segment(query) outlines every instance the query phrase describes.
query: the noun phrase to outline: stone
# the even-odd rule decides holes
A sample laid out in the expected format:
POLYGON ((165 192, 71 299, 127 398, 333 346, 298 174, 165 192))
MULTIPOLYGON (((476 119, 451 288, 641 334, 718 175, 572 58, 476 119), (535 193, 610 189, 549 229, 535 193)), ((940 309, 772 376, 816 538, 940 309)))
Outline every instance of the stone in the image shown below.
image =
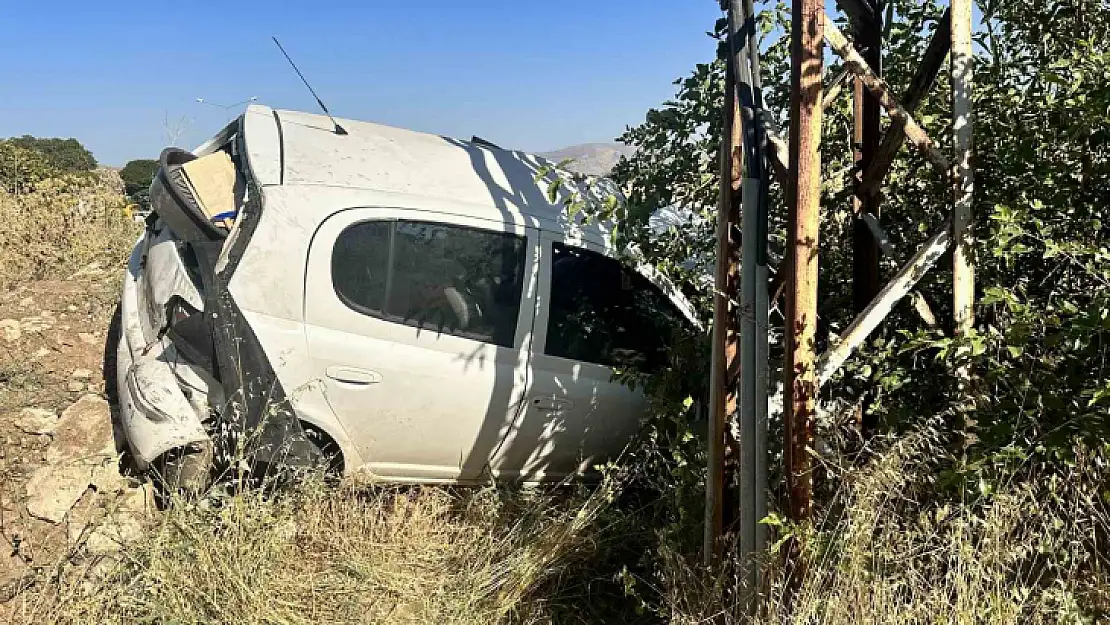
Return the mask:
POLYGON ((78 380, 70 380, 67 385, 67 390, 72 393, 83 392, 87 390, 87 385, 85 382, 78 380))
POLYGON ((102 464, 101 460, 114 455, 114 441, 109 402, 98 396, 87 393, 63 411, 55 429, 54 440, 48 451, 48 461, 53 462, 85 458, 97 460, 96 465, 102 464))
POLYGON ((97 345, 101 342, 99 338, 93 334, 87 333, 82 332, 77 335, 79 340, 83 343, 90 345, 97 345))
POLYGON ((21 308, 30 308, 34 302, 34 298, 30 296, 23 298, 19 300, 18 305, 21 308))
POLYGON ((66 310, 69 312, 75 312, 78 310, 77 306, 71 304, 67 306, 66 310))
POLYGON ((35 470, 26 486, 28 512, 34 517, 54 523, 60 522, 106 466, 117 466, 109 404, 96 395, 85 395, 63 412, 54 429, 53 441, 46 453, 47 465, 35 470))
POLYGON ((24 408, 20 413, 16 419, 15 424, 17 428, 27 434, 42 435, 52 435, 58 422, 58 417, 54 411, 35 408, 24 408))
POLYGON ((38 468, 31 476, 26 485, 28 498, 26 503, 28 512, 33 517, 56 524, 61 522, 69 511, 80 499, 89 486, 90 479, 97 467, 82 461, 73 461, 68 463, 55 463, 38 468))
POLYGON ((39 347, 31 356, 32 360, 40 360, 50 355, 51 350, 45 347, 39 347))
POLYGON ((91 370, 83 368, 79 368, 72 371, 71 376, 70 374, 71 379, 80 380, 88 380, 92 378, 93 374, 91 370))
POLYGON ((97 493, 89 493, 70 512, 66 518, 68 539, 72 546, 81 545, 87 553, 93 555, 106 555, 118 552, 123 546, 140 538, 144 529, 144 521, 153 509, 145 506, 148 489, 140 486, 120 494, 104 495, 97 493))
POLYGON ((7 342, 13 342, 18 341, 21 337, 22 331, 20 322, 13 319, 4 319, 0 321, 0 336, 7 342))

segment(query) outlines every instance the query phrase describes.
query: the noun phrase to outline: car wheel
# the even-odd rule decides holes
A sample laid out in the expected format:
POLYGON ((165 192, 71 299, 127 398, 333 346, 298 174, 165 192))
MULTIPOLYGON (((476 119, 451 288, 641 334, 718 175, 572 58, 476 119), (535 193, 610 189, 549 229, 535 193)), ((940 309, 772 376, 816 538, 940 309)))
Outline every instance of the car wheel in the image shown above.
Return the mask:
POLYGON ((210 485, 213 457, 211 446, 207 445, 190 446, 170 450, 158 458, 152 465, 151 475, 162 499, 166 503, 175 495, 191 499, 204 494, 210 485))
POLYGON ((329 435, 322 430, 310 424, 302 422, 306 437, 320 452, 324 460, 323 464, 325 472, 325 478, 329 480, 337 480, 342 477, 344 470, 344 461, 340 447, 329 435))

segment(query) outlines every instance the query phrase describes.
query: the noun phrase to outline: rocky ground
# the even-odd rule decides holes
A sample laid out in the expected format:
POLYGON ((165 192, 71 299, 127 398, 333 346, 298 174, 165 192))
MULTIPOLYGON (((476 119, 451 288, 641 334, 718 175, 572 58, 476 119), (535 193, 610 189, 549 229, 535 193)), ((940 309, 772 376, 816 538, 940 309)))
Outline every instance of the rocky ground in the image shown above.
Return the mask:
POLYGON ((121 474, 118 437, 114 435, 109 391, 115 381, 105 376, 106 346, 118 295, 121 270, 91 264, 66 279, 22 283, 0 294, 0 550, 0 621, 5 621, 5 603, 45 576, 63 559, 97 564, 140 530, 143 514, 152 509, 149 487, 121 474))

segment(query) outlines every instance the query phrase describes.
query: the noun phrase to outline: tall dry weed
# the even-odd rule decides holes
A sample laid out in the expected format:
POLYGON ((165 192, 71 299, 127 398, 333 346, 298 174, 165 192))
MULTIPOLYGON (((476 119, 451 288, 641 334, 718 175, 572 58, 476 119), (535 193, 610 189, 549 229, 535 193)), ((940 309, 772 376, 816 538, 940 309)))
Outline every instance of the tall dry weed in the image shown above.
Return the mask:
POLYGON ((128 217, 126 198, 109 176, 68 176, 42 181, 32 191, 15 194, 0 190, 0 288, 18 280, 36 279, 67 275, 90 263, 121 263, 139 231, 139 226, 128 217))

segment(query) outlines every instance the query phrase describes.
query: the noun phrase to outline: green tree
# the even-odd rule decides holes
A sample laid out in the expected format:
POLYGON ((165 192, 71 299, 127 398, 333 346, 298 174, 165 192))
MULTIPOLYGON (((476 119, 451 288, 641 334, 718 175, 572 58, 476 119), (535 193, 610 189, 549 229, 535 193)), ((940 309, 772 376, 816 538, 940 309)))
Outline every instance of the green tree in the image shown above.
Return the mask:
POLYGON ((97 167, 97 162, 89 150, 75 138, 40 138, 27 135, 6 140, 9 143, 18 147, 39 152, 54 168, 63 173, 79 173, 91 171, 97 167))
POLYGON ((149 207, 149 187, 159 167, 158 161, 150 159, 136 159, 128 162, 123 168, 120 173, 125 186, 125 193, 134 201, 144 208, 149 207))

